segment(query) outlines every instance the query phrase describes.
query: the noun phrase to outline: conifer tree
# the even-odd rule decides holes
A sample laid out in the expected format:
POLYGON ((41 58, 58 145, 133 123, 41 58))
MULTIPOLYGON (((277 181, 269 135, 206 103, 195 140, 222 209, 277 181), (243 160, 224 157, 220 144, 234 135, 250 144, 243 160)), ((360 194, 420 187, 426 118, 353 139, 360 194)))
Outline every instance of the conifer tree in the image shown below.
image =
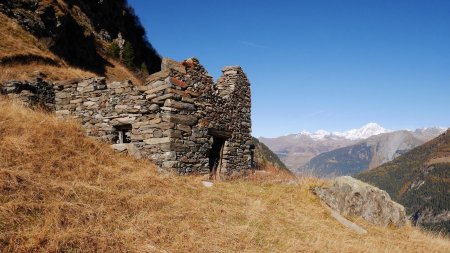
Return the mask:
POLYGON ((126 67, 130 69, 134 69, 135 67, 135 62, 134 64, 135 59, 135 55, 134 50, 130 42, 126 41, 124 46, 122 54, 122 61, 126 67))

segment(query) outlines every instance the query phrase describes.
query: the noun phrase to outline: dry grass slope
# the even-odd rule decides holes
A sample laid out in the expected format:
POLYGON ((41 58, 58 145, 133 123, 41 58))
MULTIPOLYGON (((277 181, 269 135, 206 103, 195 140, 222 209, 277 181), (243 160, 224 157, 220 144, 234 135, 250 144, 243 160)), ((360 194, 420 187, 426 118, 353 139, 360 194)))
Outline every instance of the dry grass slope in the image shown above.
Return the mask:
POLYGON ((357 235, 337 223, 309 190, 312 186, 323 183, 315 179, 301 179, 295 184, 267 182, 260 180, 239 180, 231 182, 218 182, 211 188, 202 187, 199 178, 164 176, 157 173, 151 164, 116 154, 107 146, 84 136, 82 130, 76 123, 59 121, 50 115, 31 111, 0 97, 0 251, 5 252, 448 252, 450 243, 447 239, 419 231, 409 227, 398 229, 374 227, 360 220, 355 221, 369 231, 367 235, 357 235))
MULTIPOLYGON (((36 71, 46 74, 49 80, 58 81, 79 78, 86 78, 95 76, 95 73, 68 65, 68 64, 48 50, 44 43, 26 31, 19 25, 8 17, 0 13, 0 37, 2 38, 0 41, 0 82, 8 80, 27 80, 35 77, 36 71)), ((129 78, 134 84, 139 84, 142 82, 131 72, 121 64, 114 60, 104 56, 111 65, 106 66, 106 77, 112 81, 121 81, 129 78)))

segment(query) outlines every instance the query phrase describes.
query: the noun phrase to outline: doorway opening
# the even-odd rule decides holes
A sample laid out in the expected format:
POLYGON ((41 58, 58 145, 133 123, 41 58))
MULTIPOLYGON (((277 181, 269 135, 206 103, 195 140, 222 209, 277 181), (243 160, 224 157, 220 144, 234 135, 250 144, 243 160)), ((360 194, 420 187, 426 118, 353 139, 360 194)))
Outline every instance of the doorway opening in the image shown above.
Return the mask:
POLYGON ((223 155, 223 151, 225 144, 226 139, 224 138, 217 137, 213 137, 213 143, 210 151, 209 158, 210 179, 217 179, 217 175, 221 172, 222 161, 223 155))
POLYGON ((257 165, 255 159, 255 151, 256 147, 255 144, 251 144, 250 147, 250 165, 252 169, 252 170, 254 174, 255 169, 257 165))

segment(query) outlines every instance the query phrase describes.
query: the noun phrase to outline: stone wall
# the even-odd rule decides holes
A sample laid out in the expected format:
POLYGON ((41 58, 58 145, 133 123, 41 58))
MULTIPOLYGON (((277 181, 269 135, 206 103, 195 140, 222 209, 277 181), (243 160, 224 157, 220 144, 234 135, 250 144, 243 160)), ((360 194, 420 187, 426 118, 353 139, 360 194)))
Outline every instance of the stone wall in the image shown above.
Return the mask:
POLYGON ((216 166, 219 175, 227 175, 250 168, 251 164, 251 105, 250 84, 241 68, 236 66, 226 67, 222 70, 223 74, 215 84, 210 76, 197 59, 192 58, 179 63, 165 58, 162 63, 162 70, 148 77, 144 86, 134 86, 130 81, 106 83, 105 78, 93 78, 63 82, 54 85, 54 89, 48 92, 48 85, 44 88, 30 89, 29 94, 21 92, 17 83, 6 85, 2 92, 20 98, 38 96, 50 108, 60 117, 76 119, 83 125, 88 135, 110 143, 118 151, 127 152, 140 158, 149 159, 163 169, 174 170, 180 174, 198 173, 203 174, 211 172, 211 167, 216 166), (41 96, 43 90, 46 96, 41 96))
POLYGON ((16 99, 32 107, 38 107, 46 110, 53 111, 55 108, 55 94, 54 90, 53 85, 45 81, 41 78, 36 78, 36 81, 8 81, 0 85, 0 95, 7 95, 12 98, 16 99))
POLYGON ((222 130, 232 133, 231 138, 226 141, 224 152, 224 168, 228 170, 241 170, 251 167, 251 152, 249 147, 252 145, 251 132, 251 98, 249 82, 241 68, 237 66, 233 67, 226 67, 222 70, 223 74, 217 82, 216 87, 217 91, 215 92, 216 98, 215 117, 211 119, 211 123, 210 128, 222 130))
POLYGON ((161 164, 163 168, 176 168, 180 174, 193 172, 210 173, 210 154, 214 139, 226 139, 221 155, 220 174, 228 174, 250 168, 251 164, 250 149, 251 144, 250 93, 250 85, 245 75, 240 67, 227 67, 223 69, 223 74, 215 86, 212 79, 196 59, 189 59, 181 63, 175 62, 164 58, 162 66, 162 71, 151 76, 147 79, 146 92, 148 98, 152 98, 152 102, 161 104, 161 119, 175 125, 170 132, 171 145, 170 151, 163 153, 164 158, 153 157, 153 161, 164 160, 161 164))

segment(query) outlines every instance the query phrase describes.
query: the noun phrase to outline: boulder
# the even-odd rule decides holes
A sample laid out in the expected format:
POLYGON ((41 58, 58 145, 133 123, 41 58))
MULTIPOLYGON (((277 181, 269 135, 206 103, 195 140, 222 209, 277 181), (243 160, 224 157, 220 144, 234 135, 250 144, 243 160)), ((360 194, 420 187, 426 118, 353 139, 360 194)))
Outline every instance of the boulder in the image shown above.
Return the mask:
POLYGON ((358 216, 376 225, 385 226, 392 225, 396 227, 400 227, 406 224, 407 219, 404 206, 392 201, 388 193, 375 187, 348 176, 344 176, 334 179, 331 187, 316 187, 314 190, 315 194, 334 210, 343 215, 358 216))
POLYGON ((126 152, 130 155, 133 156, 138 159, 142 159, 142 156, 139 150, 135 145, 131 143, 126 143, 128 144, 114 144, 110 146, 115 150, 119 152, 126 152))

